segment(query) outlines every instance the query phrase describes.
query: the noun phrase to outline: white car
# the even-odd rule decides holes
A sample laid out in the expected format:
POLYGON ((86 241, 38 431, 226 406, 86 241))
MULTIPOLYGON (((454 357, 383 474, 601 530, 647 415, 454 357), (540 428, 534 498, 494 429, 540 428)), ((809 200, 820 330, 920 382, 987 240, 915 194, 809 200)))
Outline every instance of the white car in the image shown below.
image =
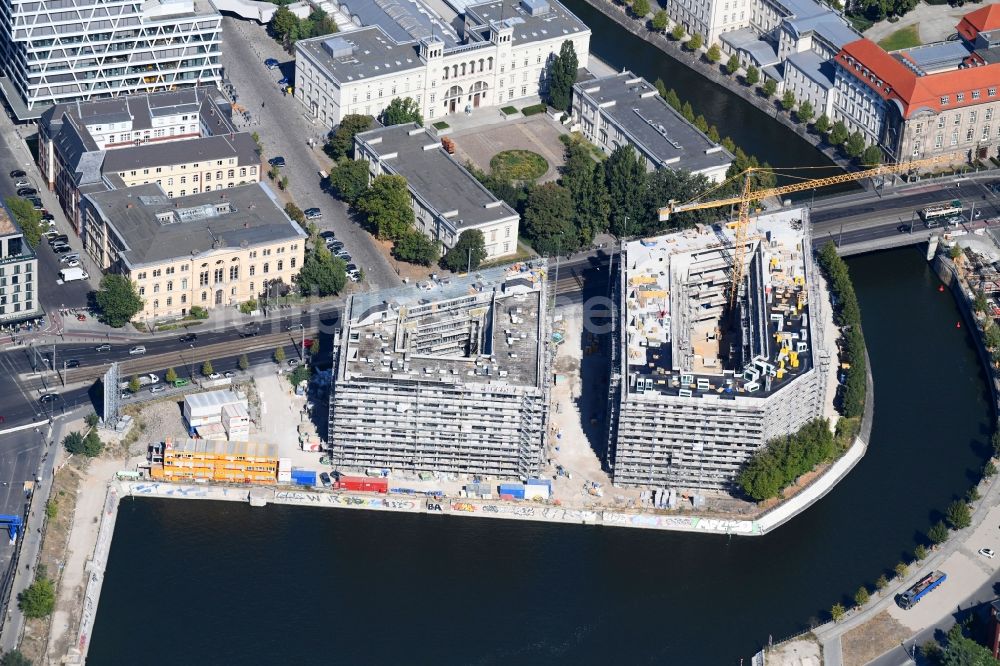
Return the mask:
POLYGON ((150 388, 150 393, 155 394, 166 390, 166 386, 162 385, 157 385, 150 388))
POLYGON ((978 551, 978 553, 989 559, 993 559, 996 555, 995 551, 989 548, 983 548, 978 551))
POLYGON ((76 259, 70 259, 69 261, 65 262, 68 267, 75 267, 79 266, 79 261, 76 259))
POLYGON ((208 377, 210 380, 214 380, 221 379, 222 377, 221 373, 214 372, 210 374, 209 373, 208 377))
POLYGON ((72 253, 66 254, 60 258, 60 263, 67 263, 73 260, 77 260, 78 261, 80 257, 78 253, 72 253))
POLYGON ((137 345, 130 348, 128 353, 131 355, 140 355, 145 354, 146 348, 141 345, 137 345))

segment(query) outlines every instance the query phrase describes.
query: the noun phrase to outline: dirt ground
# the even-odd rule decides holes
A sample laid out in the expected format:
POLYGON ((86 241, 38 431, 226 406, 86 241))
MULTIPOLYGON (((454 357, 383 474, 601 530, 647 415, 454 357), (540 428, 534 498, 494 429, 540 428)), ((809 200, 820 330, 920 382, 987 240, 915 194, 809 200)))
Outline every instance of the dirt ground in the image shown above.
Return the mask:
POLYGON ((841 640, 842 646, 843 662, 845 666, 862 666, 893 647, 898 645, 910 635, 910 631, 905 628, 885 611, 883 611, 864 624, 844 634, 841 640))
POLYGON ((490 158, 502 151, 516 149, 530 150, 539 154, 549 163, 549 169, 536 181, 540 183, 556 180, 558 176, 558 167, 562 166, 565 148, 558 137, 567 131, 544 113, 535 116, 485 127, 480 127, 456 132, 450 135, 455 142, 457 150, 455 156, 461 163, 470 162, 485 172, 490 173, 490 158))
POLYGON ((819 666, 823 663, 820 645, 810 636, 790 641, 768 651, 767 656, 767 663, 776 666, 819 666))

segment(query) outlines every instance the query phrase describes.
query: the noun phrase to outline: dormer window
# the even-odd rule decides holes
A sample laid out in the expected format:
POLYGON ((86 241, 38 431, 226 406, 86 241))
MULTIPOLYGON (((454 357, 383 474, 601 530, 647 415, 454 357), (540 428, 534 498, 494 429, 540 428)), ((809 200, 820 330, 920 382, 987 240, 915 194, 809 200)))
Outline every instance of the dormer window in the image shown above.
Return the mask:
POLYGON ((963 93, 957 93, 956 98, 958 100, 956 101, 960 103, 965 101, 965 94, 963 93))
POLYGON ((949 96, 942 96, 940 99, 940 103, 942 106, 946 106, 950 103, 950 99, 949 96))

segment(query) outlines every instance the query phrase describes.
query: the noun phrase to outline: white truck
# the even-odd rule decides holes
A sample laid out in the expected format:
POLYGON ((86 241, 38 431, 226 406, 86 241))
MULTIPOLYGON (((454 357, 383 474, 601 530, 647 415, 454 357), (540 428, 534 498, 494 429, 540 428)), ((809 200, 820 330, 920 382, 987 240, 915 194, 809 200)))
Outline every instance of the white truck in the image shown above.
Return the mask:
POLYGON ((59 277, 62 282, 65 283, 78 280, 85 280, 89 279, 89 274, 80 267, 63 268, 59 272, 59 277))
MULTIPOLYGON (((151 373, 138 376, 139 384, 143 387, 159 383, 160 378, 156 375, 151 373)), ((129 388, 131 379, 120 383, 120 388, 124 390, 129 388)))

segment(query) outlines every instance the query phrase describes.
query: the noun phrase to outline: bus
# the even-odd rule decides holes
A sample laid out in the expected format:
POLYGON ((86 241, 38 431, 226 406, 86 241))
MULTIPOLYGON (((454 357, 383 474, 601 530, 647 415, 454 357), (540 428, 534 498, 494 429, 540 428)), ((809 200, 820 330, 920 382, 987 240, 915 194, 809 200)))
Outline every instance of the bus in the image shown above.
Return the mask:
POLYGON ((931 205, 920 210, 921 217, 925 222, 938 221, 942 221, 945 219, 956 216, 960 216, 964 213, 964 208, 960 200, 954 200, 950 202, 931 205))
POLYGON ((898 597, 897 602, 900 607, 904 609, 910 609, 925 596, 943 583, 948 576, 944 573, 939 571, 935 571, 923 577, 898 597))

